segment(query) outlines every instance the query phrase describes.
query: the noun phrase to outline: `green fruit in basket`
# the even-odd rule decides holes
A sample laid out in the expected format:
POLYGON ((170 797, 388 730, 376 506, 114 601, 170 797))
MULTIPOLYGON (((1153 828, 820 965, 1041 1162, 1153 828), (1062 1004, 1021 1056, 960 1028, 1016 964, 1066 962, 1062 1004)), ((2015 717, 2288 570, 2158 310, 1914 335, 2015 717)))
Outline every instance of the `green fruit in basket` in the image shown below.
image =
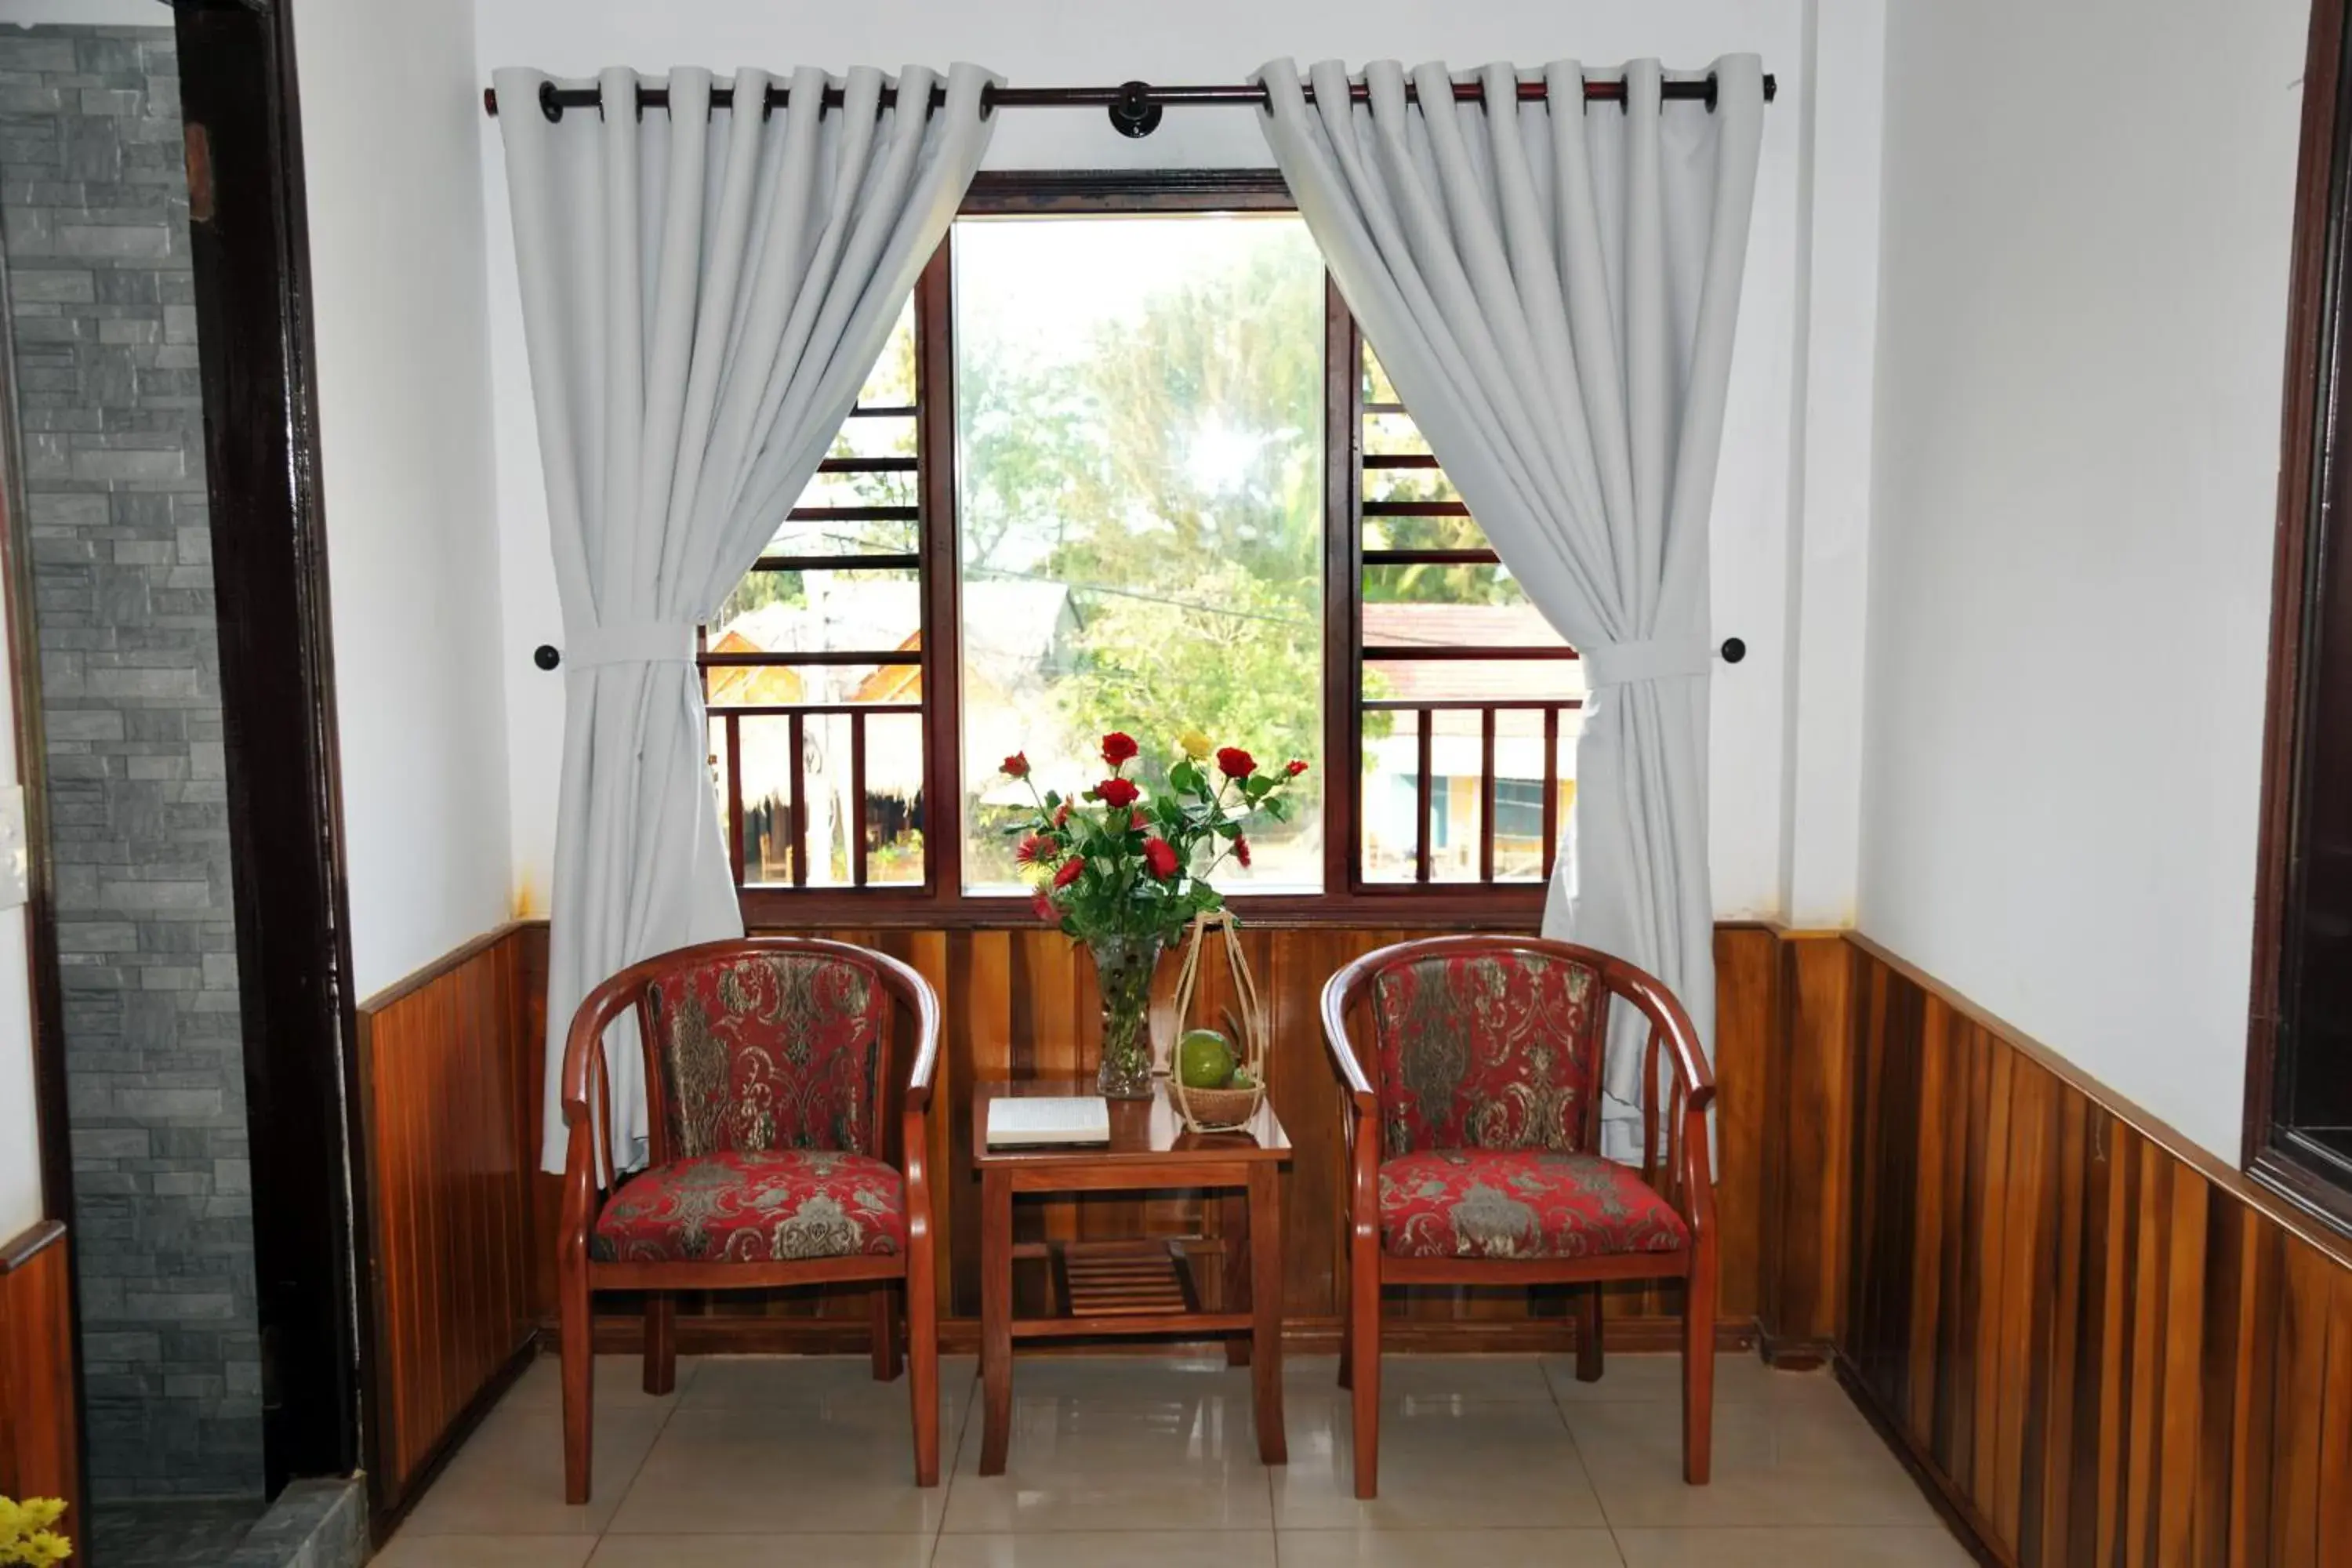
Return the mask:
POLYGON ((1221 1089, 1227 1086, 1235 1071, 1235 1058, 1229 1040, 1222 1033, 1210 1029, 1192 1029, 1182 1036, 1177 1045, 1177 1069, 1181 1085, 1188 1089, 1221 1089))
POLYGON ((1246 1067, 1237 1067, 1232 1077, 1230 1087, 1236 1089, 1250 1089, 1257 1087, 1255 1079, 1246 1067))

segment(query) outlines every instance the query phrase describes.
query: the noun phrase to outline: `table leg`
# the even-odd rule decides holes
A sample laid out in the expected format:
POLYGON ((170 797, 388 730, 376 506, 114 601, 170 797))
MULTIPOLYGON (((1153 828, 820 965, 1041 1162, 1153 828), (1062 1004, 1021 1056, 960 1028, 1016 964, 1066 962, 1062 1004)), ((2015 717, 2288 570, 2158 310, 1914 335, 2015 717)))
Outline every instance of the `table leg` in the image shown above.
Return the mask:
POLYGON ((984 1169, 982 1218, 982 1365, 983 1394, 983 1442, 979 1468, 982 1476, 1002 1475, 1006 1468, 1010 1426, 1012 1384, 1012 1195, 1010 1177, 1001 1170, 984 1169))
POLYGON ((1249 1271, 1253 1305, 1252 1364, 1255 1417, 1263 1463, 1286 1464, 1286 1440, 1283 1412, 1280 1336, 1284 1264, 1281 1244, 1281 1203, 1277 1167, 1270 1162, 1252 1165, 1248 1189, 1249 1227, 1251 1261, 1249 1271))
MULTIPOLYGON (((1222 1199, 1221 1249, 1222 1310, 1231 1313, 1252 1311, 1252 1261, 1250 1248, 1250 1198, 1246 1188, 1230 1192, 1222 1199)), ((1251 1358, 1251 1335, 1234 1334, 1225 1337, 1228 1365, 1238 1366, 1249 1364, 1251 1358)))

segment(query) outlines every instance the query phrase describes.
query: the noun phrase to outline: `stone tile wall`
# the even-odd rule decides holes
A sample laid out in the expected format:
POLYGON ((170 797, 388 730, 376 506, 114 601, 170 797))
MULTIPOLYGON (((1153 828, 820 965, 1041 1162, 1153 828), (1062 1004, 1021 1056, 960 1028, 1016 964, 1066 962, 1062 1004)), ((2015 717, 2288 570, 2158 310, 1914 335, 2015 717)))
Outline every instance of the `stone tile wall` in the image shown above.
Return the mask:
POLYGON ((176 66, 170 28, 0 27, 0 237, 5 239, 41 661, 70 1089, 92 1493, 95 1499, 260 1493, 260 1379, 214 602, 176 66))

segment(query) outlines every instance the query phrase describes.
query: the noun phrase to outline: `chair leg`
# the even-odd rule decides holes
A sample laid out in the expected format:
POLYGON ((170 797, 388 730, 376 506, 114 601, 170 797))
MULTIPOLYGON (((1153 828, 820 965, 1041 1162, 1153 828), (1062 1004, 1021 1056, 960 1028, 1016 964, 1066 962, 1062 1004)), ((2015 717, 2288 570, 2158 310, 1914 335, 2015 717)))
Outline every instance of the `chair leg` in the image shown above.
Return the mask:
POLYGON ((1694 1486, 1706 1485, 1710 1480, 1714 1365, 1716 1350, 1717 1264, 1712 1234, 1702 1234, 1697 1241, 1685 1296, 1684 1362, 1684 1460, 1685 1482, 1694 1486))
POLYGON ((1602 1317, 1603 1297, 1602 1286, 1596 1282, 1578 1289, 1578 1324, 1575 1375, 1580 1382, 1598 1382, 1602 1375, 1603 1364, 1602 1317))
POLYGON ((562 1392, 565 1495, 568 1504, 583 1505, 591 1500, 591 1472, 593 1364, 586 1258, 577 1248, 568 1248, 561 1265, 560 1311, 560 1350, 562 1392))
POLYGON ((648 1395, 664 1396, 674 1391, 676 1379, 675 1298, 668 1292, 655 1291, 646 1295, 644 1311, 644 1390, 648 1395))
POLYGON ((1368 1500, 1377 1496, 1381 1366, 1380 1279, 1376 1257, 1359 1247, 1350 1270, 1349 1345, 1354 1453, 1354 1496, 1368 1500))
POLYGON ((940 1418, 938 1384, 938 1335, 934 1263, 930 1241, 927 1235, 910 1249, 907 1292, 908 1351, 917 1486, 924 1488, 937 1487, 940 1476, 940 1418))
POLYGON ((871 1321, 871 1353, 873 1375, 876 1381, 892 1382, 899 1375, 901 1365, 896 1285, 885 1281, 867 1291, 871 1321))
POLYGON ((1347 1308, 1340 1314, 1340 1341, 1338 1374, 1338 1386, 1345 1391, 1352 1387, 1353 1327, 1354 1318, 1351 1297, 1347 1308))

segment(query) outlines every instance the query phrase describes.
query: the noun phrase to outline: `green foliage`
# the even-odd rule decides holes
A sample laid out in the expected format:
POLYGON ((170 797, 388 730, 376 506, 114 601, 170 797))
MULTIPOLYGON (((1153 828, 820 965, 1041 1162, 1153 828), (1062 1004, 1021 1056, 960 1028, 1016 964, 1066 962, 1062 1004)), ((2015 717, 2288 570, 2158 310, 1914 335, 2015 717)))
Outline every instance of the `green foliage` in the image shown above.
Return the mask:
POLYGON ((1211 264, 1147 295, 1135 313, 1096 328, 1077 353, 1049 353, 989 324, 986 299, 969 293, 961 303, 961 526, 967 575, 1034 577, 1069 584, 1076 627, 1049 694, 1069 734, 1198 725, 1251 736, 1271 759, 1318 754, 1320 717, 1322 269, 1309 240, 1295 225, 1237 225, 1211 264))

